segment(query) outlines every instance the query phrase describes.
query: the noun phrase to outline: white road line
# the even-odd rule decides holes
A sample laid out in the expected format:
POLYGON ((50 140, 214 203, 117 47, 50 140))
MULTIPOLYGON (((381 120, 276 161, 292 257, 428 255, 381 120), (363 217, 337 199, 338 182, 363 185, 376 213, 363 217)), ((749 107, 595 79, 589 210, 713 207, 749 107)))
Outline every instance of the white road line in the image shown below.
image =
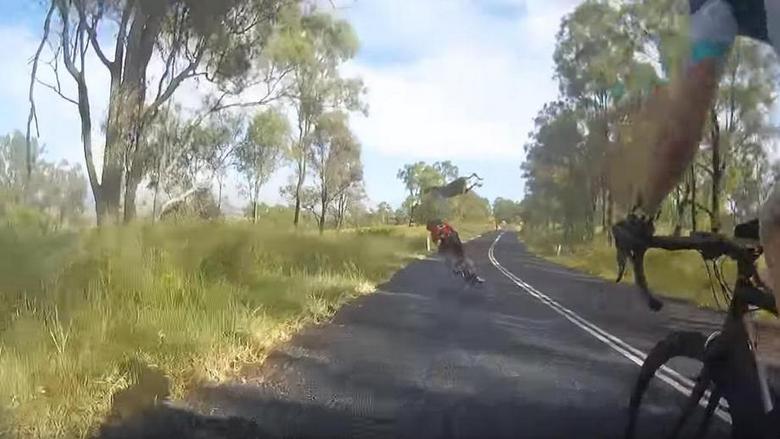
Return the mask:
POLYGON ((480 238, 484 235, 482 234, 475 236, 471 238, 465 240, 464 243, 467 243, 480 238))
MULTIPOLYGON (((525 292, 540 301, 571 322, 637 365, 641 366, 647 354, 625 342, 621 339, 585 319, 535 288, 501 265, 494 255, 494 250, 504 233, 502 232, 495 239, 488 252, 488 258, 497 269, 525 292)), ((667 366, 663 365, 656 373, 656 377, 669 385, 686 396, 690 395, 694 385, 693 381, 667 366)), ((727 406, 722 401, 715 413, 721 419, 730 424, 731 418, 727 411, 727 406)), ((699 405, 706 406, 710 395, 708 391, 699 405)))

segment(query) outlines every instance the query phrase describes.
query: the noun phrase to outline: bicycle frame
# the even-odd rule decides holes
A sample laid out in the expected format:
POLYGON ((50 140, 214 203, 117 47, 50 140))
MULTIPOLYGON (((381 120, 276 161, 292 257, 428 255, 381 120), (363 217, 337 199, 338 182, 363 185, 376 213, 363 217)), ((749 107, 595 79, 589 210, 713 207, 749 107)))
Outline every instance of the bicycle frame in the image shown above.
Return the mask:
MULTIPOLYGON (((648 287, 645 276, 643 262, 646 251, 651 248, 670 250, 698 250, 705 260, 714 260, 725 255, 738 263, 737 279, 724 323, 719 332, 710 336, 704 347, 703 366, 696 385, 675 431, 679 432, 690 414, 712 383, 712 399, 708 405, 704 425, 717 407, 718 400, 722 397, 728 401, 735 438, 763 438, 775 427, 769 415, 773 408, 766 378, 754 352, 754 344, 751 338, 749 317, 752 305, 778 315, 774 297, 759 288, 765 288, 758 275, 754 264, 763 251, 757 241, 757 222, 754 232, 749 233, 753 239, 738 241, 713 234, 699 233, 686 238, 661 236, 655 236, 652 224, 630 216, 626 221, 616 224, 613 230, 618 251, 619 281, 624 273, 626 260, 630 258, 634 268, 634 277, 650 308, 657 311, 663 303, 654 296, 648 287)), ((742 233, 745 229, 745 225, 740 225, 736 230, 742 233)), ((707 431, 705 426, 700 432, 707 431)))
POLYGON ((768 398, 768 384, 757 360, 749 331, 750 322, 746 321, 749 316, 749 305, 739 298, 742 288, 738 284, 720 333, 707 344, 704 355, 704 366, 700 376, 708 376, 718 391, 728 402, 735 437, 756 438, 763 438, 771 426, 767 415, 772 409, 771 402, 768 398))

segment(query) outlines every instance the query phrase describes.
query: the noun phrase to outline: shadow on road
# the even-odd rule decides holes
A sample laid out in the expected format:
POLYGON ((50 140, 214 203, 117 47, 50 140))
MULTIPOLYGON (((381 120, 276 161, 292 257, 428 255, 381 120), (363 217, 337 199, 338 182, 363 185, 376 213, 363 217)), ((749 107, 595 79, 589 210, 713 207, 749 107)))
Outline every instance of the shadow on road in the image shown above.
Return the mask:
MULTIPOLYGON (((157 404, 108 422, 98 436, 107 439, 139 437, 222 438, 335 438, 358 437, 381 438, 621 438, 629 394, 638 369, 528 295, 514 293, 517 287, 490 266, 485 256, 492 239, 488 238, 469 243, 470 254, 481 255, 477 263, 487 282, 479 288, 465 288, 462 282, 448 276, 443 265, 429 260, 414 262, 373 293, 344 306, 330 323, 309 327, 272 352, 262 365, 246 371, 250 381, 199 389, 187 401, 186 409, 157 404)), ((646 437, 662 437, 676 410, 674 402, 680 395, 660 385, 649 392, 648 412, 643 421, 646 437)))

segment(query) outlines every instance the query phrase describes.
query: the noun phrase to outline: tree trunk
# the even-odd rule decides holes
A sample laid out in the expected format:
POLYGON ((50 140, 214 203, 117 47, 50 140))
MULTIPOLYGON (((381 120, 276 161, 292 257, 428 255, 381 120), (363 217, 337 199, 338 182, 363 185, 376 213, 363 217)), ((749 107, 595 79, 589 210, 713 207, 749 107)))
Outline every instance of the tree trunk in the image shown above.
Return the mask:
MULTIPOLYGON (((603 189, 607 196, 607 208, 606 231, 606 238, 609 245, 612 245, 612 229, 613 203, 612 194, 606 181, 602 175, 601 184, 603 189)), ((602 115, 601 116, 603 124, 603 144, 606 150, 609 148, 609 134, 608 111, 608 97, 606 93, 603 93, 601 97, 602 108, 601 106, 602 115)))
POLYGON ((102 190, 102 186, 98 179, 92 149, 92 135, 91 112, 88 90, 82 75, 77 82, 77 86, 79 99, 79 115, 81 122, 81 133, 83 149, 88 177, 95 204, 97 225, 100 226, 105 223, 106 211, 102 190))
POLYGON ((607 211, 606 204, 607 206, 606 197, 606 189, 604 185, 602 185, 601 190, 601 216, 601 220, 602 230, 607 231, 607 211))
POLYGON ((340 231, 342 226, 343 216, 344 195, 343 193, 338 196, 336 200, 335 215, 335 224, 337 231, 340 231))
POLYGON ((300 100, 297 105, 298 127, 297 151, 300 155, 297 159, 297 172, 298 170, 295 199, 294 226, 297 228, 299 224, 301 205, 301 190, 305 180, 307 168, 308 138, 311 128, 311 123, 309 119, 312 117, 304 108, 303 104, 300 100))
POLYGON ((607 240, 608 244, 612 245, 613 238, 612 235, 613 216, 614 206, 614 202, 613 197, 611 191, 607 188, 607 228, 606 226, 607 234, 607 240))
POLYGON ((297 229, 299 223, 301 207, 301 191, 305 180, 306 164, 305 159, 301 159, 298 165, 298 172, 296 188, 295 197, 294 225, 297 229))
POLYGON ((162 27, 162 20, 169 7, 168 3, 140 2, 134 11, 132 24, 127 36, 125 58, 117 57, 111 67, 111 84, 109 98, 109 114, 107 122, 102 184, 105 210, 110 221, 118 221, 122 190, 122 185, 125 167, 133 173, 125 182, 124 222, 127 222, 135 217, 136 209, 135 203, 136 197, 135 193, 143 175, 140 139, 144 121, 142 120, 146 93, 146 72, 162 27))
MULTIPOLYGON (((137 116, 133 108, 138 107, 139 90, 132 91, 127 87, 120 83, 118 78, 112 78, 110 93, 109 112, 106 124, 106 130, 102 176, 101 180, 103 204, 103 222, 107 221, 114 223, 119 220, 122 185, 126 158, 130 160, 128 155, 132 142, 133 127, 137 120, 137 116)), ((129 220, 128 214, 133 215, 134 205, 124 217, 125 221, 129 220)), ((135 196, 127 197, 126 193, 126 204, 129 197, 130 202, 134 202, 135 196)), ((128 184, 126 190, 133 190, 132 185, 128 184)), ((131 170, 133 163, 128 163, 131 170)))
POLYGON ((337 226, 338 230, 341 230, 343 226, 344 220, 346 216, 346 211, 349 205, 349 194, 345 192, 340 196, 338 208, 338 213, 337 226))
POLYGON ((114 223, 119 220, 122 185, 122 180, 124 176, 125 159, 131 144, 131 132, 135 121, 133 108, 138 107, 136 102, 139 98, 139 90, 132 91, 120 82, 118 74, 112 74, 109 103, 109 113, 107 118, 102 176, 101 180, 103 204, 103 220, 114 223))
POLYGON ((298 227, 301 208, 301 203, 300 198, 299 191, 296 191, 296 197, 294 213, 294 225, 296 228, 298 227))
POLYGON ((137 188, 141 180, 136 181, 134 178, 126 183, 125 191, 124 206, 124 223, 127 224, 136 218, 136 206, 137 188))
POLYGON ((118 31, 114 60, 101 59, 110 72, 109 100, 102 173, 99 180, 92 153, 90 104, 85 76, 84 42, 88 35, 82 22, 78 23, 76 40, 82 44, 81 53, 73 48, 70 34, 72 21, 69 16, 72 7, 69 2, 57 2, 62 24, 61 45, 62 61, 77 84, 79 115, 81 120, 82 140, 88 174, 95 202, 98 225, 118 222, 122 191, 124 169, 132 167, 131 155, 137 151, 131 147, 137 146, 140 133, 142 129, 140 114, 143 109, 146 95, 146 70, 162 28, 162 22, 170 7, 170 2, 141 1, 124 4, 122 13, 123 19, 118 31), (125 25, 132 14, 132 24, 128 33, 125 25))
POLYGON ((322 234, 324 233, 326 216, 326 211, 327 205, 325 200, 323 196, 321 203, 321 207, 319 221, 319 233, 322 234))
MULTIPOLYGON (((166 134, 162 143, 162 149, 160 152, 160 157, 157 163, 156 176, 156 181, 154 187, 152 215, 152 222, 154 223, 158 217, 159 203, 159 193, 164 181, 164 177, 167 173, 166 167, 167 163, 167 152, 171 138, 166 134)), ((169 105, 169 111, 170 109, 170 103, 169 105)))
POLYGON ((218 177, 217 179, 218 187, 218 199, 217 203, 218 209, 221 213, 222 209, 223 188, 223 181, 222 177, 218 177))
MULTIPOLYGON (((67 70, 76 83, 77 91, 82 144, 88 176, 95 203, 96 217, 98 226, 103 225, 106 210, 101 182, 99 181, 95 165, 92 148, 92 131, 91 110, 88 89, 84 73, 83 63, 80 71, 77 66, 71 51, 70 42, 70 33, 71 29, 69 15, 70 10, 69 5, 63 2, 56 2, 62 24, 62 29, 60 37, 62 60, 67 70)), ((31 84, 34 84, 40 50, 43 46, 43 41, 38 52, 35 56, 33 66, 31 84)), ((49 15, 44 26, 44 36, 48 35, 49 15)), ((28 167, 32 161, 28 160, 28 167)), ((54 1, 52 1, 52 9, 54 6, 54 1)))
POLYGON ((158 208, 159 196, 159 191, 160 183, 159 178, 158 176, 158 180, 155 185, 153 195, 152 218, 152 223, 156 222, 158 208))
POLYGON ((258 220, 258 209, 259 187, 259 181, 257 178, 254 182, 252 191, 253 191, 252 197, 253 209, 253 224, 256 224, 258 220))
POLYGON ((695 161, 691 166, 691 211, 691 226, 692 232, 697 232, 697 203, 696 184, 695 161))
POLYGON ((711 112, 712 133, 711 145, 712 151, 712 176, 711 199, 710 213, 711 217, 711 232, 718 232, 721 226, 720 221, 720 198, 721 182, 723 175, 723 170, 721 165, 720 136, 720 129, 717 114, 714 109, 711 112))
POLYGON ((684 189, 682 195, 679 194, 679 188, 678 191, 678 195, 676 205, 676 222, 675 227, 673 232, 673 236, 681 236, 682 229, 684 220, 684 214, 685 206, 688 202, 688 198, 690 193, 690 182, 686 181, 684 184, 684 189))
POLYGON ((671 194, 672 199, 675 213, 677 214, 673 220, 674 222, 674 228, 672 234, 674 236, 680 236, 681 229, 680 225, 679 216, 679 208, 681 204, 681 195, 679 185, 674 188, 671 194))
POLYGON ((136 206, 137 191, 143 177, 143 173, 142 166, 139 161, 135 161, 132 165, 126 177, 124 201, 124 223, 127 224, 136 218, 137 211, 136 206))

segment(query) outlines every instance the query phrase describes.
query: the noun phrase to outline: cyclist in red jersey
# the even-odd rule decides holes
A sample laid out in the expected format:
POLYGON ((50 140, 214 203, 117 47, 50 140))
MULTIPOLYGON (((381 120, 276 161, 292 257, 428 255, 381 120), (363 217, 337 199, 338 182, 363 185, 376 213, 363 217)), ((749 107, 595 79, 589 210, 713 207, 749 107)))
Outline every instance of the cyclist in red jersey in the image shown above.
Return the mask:
POLYGON ((482 283, 483 279, 476 275, 473 263, 466 257, 462 242, 456 230, 450 225, 444 221, 439 219, 435 219, 427 222, 426 228, 430 232, 431 240, 438 245, 438 253, 444 256, 450 268, 457 274, 462 276, 470 281, 482 283))

